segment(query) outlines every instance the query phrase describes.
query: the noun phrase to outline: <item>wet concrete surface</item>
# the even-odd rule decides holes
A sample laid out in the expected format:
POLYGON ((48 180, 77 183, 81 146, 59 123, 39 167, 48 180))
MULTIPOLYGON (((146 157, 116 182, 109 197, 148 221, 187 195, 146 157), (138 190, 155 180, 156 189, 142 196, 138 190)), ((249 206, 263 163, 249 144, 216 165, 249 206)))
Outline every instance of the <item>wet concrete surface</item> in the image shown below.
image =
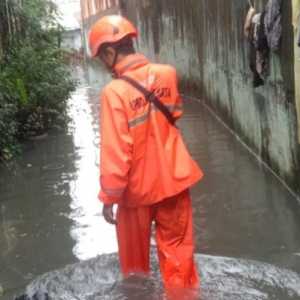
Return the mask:
MULTIPOLYGON (((74 67, 74 72, 82 81, 69 102, 69 115, 72 120, 66 133, 51 133, 44 139, 28 143, 23 157, 10 169, 2 167, 0 171, 0 283, 5 292, 0 299, 13 299, 13 295, 20 293, 24 287, 36 277, 46 272, 62 268, 66 265, 90 259, 103 254, 117 251, 114 228, 106 224, 101 214, 101 205, 97 199, 98 187, 98 158, 99 154, 98 113, 98 96, 100 88, 110 79, 95 66, 90 66, 84 73, 81 67, 74 67)), ((203 168, 206 176, 193 190, 195 234, 198 253, 207 254, 217 257, 223 256, 230 257, 236 262, 241 258, 265 262, 300 273, 300 207, 295 197, 261 164, 240 143, 200 102, 185 100, 185 115, 180 124, 187 144, 194 157, 203 168)), ((287 300, 275 285, 273 293, 278 299, 287 300)), ((206 261, 206 266, 211 267, 212 262, 218 266, 218 258, 206 261)), ((239 278, 252 268, 248 265, 248 270, 241 268, 239 278)), ((115 268, 110 272, 117 272, 115 261, 108 268, 115 268)), ((128 299, 115 297, 98 299, 128 299)), ((269 299, 260 297, 251 299, 269 299)))

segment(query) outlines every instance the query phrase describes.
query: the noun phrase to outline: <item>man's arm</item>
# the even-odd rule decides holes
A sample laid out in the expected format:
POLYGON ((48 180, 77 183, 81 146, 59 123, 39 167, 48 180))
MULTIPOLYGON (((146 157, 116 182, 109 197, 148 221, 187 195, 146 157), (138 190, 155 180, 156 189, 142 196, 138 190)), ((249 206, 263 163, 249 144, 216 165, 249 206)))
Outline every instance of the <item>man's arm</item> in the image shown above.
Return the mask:
POLYGON ((132 139, 129 130, 127 116, 123 106, 122 101, 115 91, 113 91, 110 87, 106 87, 101 96, 100 130, 100 137, 101 143, 100 148, 100 178, 101 190, 99 194, 99 199, 108 207, 114 204, 118 204, 122 201, 122 197, 128 183, 128 173, 131 167, 132 155, 132 139))

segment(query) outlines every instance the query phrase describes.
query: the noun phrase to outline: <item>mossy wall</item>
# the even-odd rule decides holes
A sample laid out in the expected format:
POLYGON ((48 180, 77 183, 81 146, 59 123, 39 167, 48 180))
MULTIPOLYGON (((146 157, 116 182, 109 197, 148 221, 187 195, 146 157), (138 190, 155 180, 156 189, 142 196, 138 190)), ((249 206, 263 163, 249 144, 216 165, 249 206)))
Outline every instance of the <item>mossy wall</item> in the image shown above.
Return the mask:
MULTIPOLYGON (((292 5, 290 0, 283 0, 283 29, 282 46, 280 52, 271 54, 270 67, 270 75, 265 85, 256 89, 252 88, 252 76, 249 68, 248 53, 248 45, 243 34, 243 26, 248 7, 247 0, 131 0, 124 2, 124 12, 138 27, 140 32, 139 49, 154 60, 175 65, 180 75, 184 93, 204 100, 219 114, 232 129, 236 131, 249 146, 284 179, 291 185, 295 187, 297 183, 298 159, 297 124, 294 89, 295 85, 294 76, 294 42, 292 22, 292 5)), ((258 9, 262 9, 267 0, 257 0, 255 4, 258 9)))

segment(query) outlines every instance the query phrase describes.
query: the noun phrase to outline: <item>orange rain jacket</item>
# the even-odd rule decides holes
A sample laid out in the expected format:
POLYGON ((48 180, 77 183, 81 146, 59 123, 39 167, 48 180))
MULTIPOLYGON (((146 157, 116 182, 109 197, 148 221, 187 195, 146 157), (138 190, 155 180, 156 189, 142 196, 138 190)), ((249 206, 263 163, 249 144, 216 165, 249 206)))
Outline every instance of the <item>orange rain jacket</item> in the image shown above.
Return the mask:
MULTIPOLYGON (((154 105, 149 103, 141 93, 125 81, 116 78, 104 88, 101 97, 101 122, 100 126, 101 144, 100 174, 101 190, 99 196, 100 200, 106 204, 118 204, 130 207, 134 207, 153 204, 178 194, 193 185, 202 178, 203 173, 192 159, 185 146, 179 129, 171 125, 166 118, 154 105)), ((166 105, 176 118, 182 117, 182 101, 178 91, 176 70, 171 66, 150 63, 142 54, 132 54, 123 59, 115 68, 117 76, 125 75, 136 80, 147 89, 155 92, 159 99, 166 105)))

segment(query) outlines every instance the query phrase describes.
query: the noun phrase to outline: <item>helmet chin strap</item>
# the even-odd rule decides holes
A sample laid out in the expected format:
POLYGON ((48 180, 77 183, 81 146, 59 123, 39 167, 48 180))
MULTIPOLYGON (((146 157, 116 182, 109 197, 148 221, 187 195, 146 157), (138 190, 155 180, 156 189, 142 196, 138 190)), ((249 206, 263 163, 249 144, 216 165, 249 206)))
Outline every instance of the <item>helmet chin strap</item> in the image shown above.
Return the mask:
POLYGON ((115 51, 115 54, 112 65, 111 64, 111 68, 113 76, 113 77, 117 77, 117 75, 115 69, 115 68, 117 61, 119 53, 118 54, 118 49, 115 49, 116 53, 115 51))

